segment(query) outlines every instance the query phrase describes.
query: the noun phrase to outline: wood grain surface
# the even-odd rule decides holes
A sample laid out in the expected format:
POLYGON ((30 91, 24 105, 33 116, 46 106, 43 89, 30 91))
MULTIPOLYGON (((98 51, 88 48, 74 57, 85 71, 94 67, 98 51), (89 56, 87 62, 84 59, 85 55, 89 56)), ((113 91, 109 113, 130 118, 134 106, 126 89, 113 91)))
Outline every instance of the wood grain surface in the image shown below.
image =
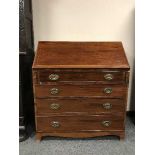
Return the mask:
POLYGON ((125 80, 126 72, 116 71, 108 71, 100 70, 96 71, 88 70, 88 69, 84 71, 81 68, 81 73, 80 70, 73 69, 69 71, 61 69, 62 70, 58 70, 50 69, 48 70, 40 70, 38 74, 38 78, 39 80, 38 82, 46 83, 49 82, 68 82, 70 81, 75 82, 79 81, 83 82, 84 81, 88 82, 99 81, 106 83, 125 83, 125 80), (52 74, 57 75, 59 76, 58 80, 54 81, 50 80, 49 76, 52 74), (112 80, 108 80, 104 77, 107 75, 110 75, 109 74, 112 76, 112 80))
POLYGON ((33 79, 34 99, 36 130, 36 139, 40 141, 43 136, 55 136, 75 138, 84 138, 100 136, 113 135, 119 136, 121 140, 125 138, 125 114, 127 102, 129 78, 129 70, 130 68, 121 42, 66 42, 62 41, 53 42, 41 41, 38 45, 37 51, 33 65, 33 79), (53 81, 49 78, 51 74, 55 75, 59 78, 53 81), (105 76, 110 73, 113 78, 111 80, 107 80, 105 76), (104 91, 109 88, 113 91, 109 94, 104 91), (52 89, 56 89, 58 93, 52 95, 52 89), (106 121, 110 122, 109 126, 106 126, 102 123, 106 121), (110 108, 105 108, 105 104, 110 104, 110 108), (53 123, 58 126, 53 126, 53 123))
POLYGON ((41 116, 37 116, 37 131, 40 132, 51 132, 56 131, 54 132, 63 131, 85 131, 99 131, 118 130, 124 130, 123 115, 121 114, 111 115, 107 115, 107 114, 105 115, 81 115, 77 116, 73 115, 69 116, 64 115, 56 116, 47 116, 45 117, 41 116), (60 126, 61 127, 56 128, 52 127, 52 122, 59 122, 60 126), (111 123, 109 127, 102 125, 102 123, 103 121, 110 121, 111 123))
POLYGON ((116 131, 112 131, 108 130, 110 131, 89 131, 83 132, 85 131, 73 132, 74 131, 70 132, 64 132, 66 131, 60 132, 37 132, 36 135, 36 139, 39 143, 41 139, 46 136, 46 137, 49 136, 63 137, 66 138, 83 138, 81 139, 86 138, 100 137, 105 136, 117 136, 121 139, 119 140, 124 140, 125 136, 125 134, 124 130, 120 131, 119 129, 119 131, 115 130, 116 131))
POLYGON ((63 84, 59 85, 55 84, 57 85, 36 85, 35 88, 35 96, 38 98, 58 97, 83 97, 87 96, 91 97, 95 97, 99 96, 104 97, 110 98, 108 97, 114 98, 118 98, 122 97, 126 94, 127 90, 127 86, 125 85, 98 85, 100 84, 92 85, 75 85, 63 84), (59 90, 58 94, 51 94, 51 89, 52 89, 55 88, 59 90), (106 88, 110 88, 112 89, 112 93, 110 94, 105 93, 104 91, 106 88))
POLYGON ((33 66, 33 68, 125 68, 129 69, 129 65, 121 42, 59 42, 53 42, 41 41, 43 42, 39 42, 37 52, 33 66))
POLYGON ((35 102, 37 109, 37 115, 47 115, 58 114, 58 115, 63 113, 67 115, 68 114, 77 114, 77 115, 82 113, 91 114, 98 114, 116 112, 125 112, 125 101, 122 99, 114 99, 96 98, 67 98, 59 99, 61 98, 55 99, 51 98, 53 99, 36 99, 35 102), (53 109, 51 108, 52 104, 56 104, 59 106, 58 109, 53 109), (110 104, 111 105, 109 109, 107 107, 106 109, 106 104, 110 104))

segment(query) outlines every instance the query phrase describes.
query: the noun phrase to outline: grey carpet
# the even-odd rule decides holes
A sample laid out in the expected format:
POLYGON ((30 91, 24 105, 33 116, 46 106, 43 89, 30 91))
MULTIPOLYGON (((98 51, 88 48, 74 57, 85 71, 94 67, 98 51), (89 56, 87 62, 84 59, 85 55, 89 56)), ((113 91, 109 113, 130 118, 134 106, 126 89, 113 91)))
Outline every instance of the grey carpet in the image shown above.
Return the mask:
POLYGON ((127 117, 126 126, 126 137, 124 141, 118 141, 120 140, 116 137, 111 136, 95 138, 85 139, 70 139, 58 138, 50 137, 44 138, 40 143, 36 143, 35 138, 33 133, 30 138, 29 138, 25 141, 20 143, 19 148, 19 154, 22 155, 134 155, 135 153, 135 129, 133 122, 128 118, 127 117))

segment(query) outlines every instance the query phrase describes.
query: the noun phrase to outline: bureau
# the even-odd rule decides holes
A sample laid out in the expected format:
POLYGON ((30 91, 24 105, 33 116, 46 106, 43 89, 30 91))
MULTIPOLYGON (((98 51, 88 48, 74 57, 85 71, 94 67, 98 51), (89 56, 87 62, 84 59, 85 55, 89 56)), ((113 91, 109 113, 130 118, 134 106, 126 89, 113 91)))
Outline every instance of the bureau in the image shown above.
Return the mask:
POLYGON ((33 65, 33 80, 34 100, 35 112, 36 134, 36 138, 39 142, 43 136, 55 136, 77 138, 84 138, 100 136, 113 135, 118 136, 123 140, 125 136, 125 126, 126 108, 128 92, 129 74, 129 65, 121 42, 52 42, 43 41, 39 42, 33 65))

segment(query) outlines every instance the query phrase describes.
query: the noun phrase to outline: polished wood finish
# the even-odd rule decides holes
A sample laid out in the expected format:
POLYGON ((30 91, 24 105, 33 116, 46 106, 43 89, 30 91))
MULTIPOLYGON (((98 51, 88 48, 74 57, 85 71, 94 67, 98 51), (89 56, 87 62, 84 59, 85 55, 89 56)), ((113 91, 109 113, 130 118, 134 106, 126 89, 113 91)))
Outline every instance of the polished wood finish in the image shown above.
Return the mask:
POLYGON ((38 45, 37 55, 36 55, 34 63, 33 68, 116 68, 129 69, 128 61, 127 61, 123 47, 121 42, 59 42, 54 42, 40 41, 38 45))
POLYGON ((129 67, 122 44, 119 42, 39 42, 37 52, 33 66, 33 84, 35 99, 34 98, 36 127, 36 139, 40 141, 43 136, 55 136, 77 138, 83 138, 100 136, 113 135, 119 136, 123 140, 125 136, 125 115, 128 91, 129 75, 129 67))
POLYGON ((53 99, 55 98, 49 99, 43 99, 45 100, 40 99, 36 99, 35 102, 37 111, 37 115, 44 115, 49 114, 47 115, 63 113, 67 115, 72 113, 75 114, 83 113, 94 114, 98 114, 116 112, 125 112, 125 101, 122 99, 116 99, 98 98, 81 98, 76 97, 72 98, 65 98, 61 99, 59 98, 53 99), (52 109, 51 106, 53 104, 57 104, 60 106, 56 109, 52 109), (108 102, 111 106, 110 107, 106 106, 107 104, 108 102))
POLYGON ((126 77, 126 72, 117 71, 113 70, 114 71, 98 70, 92 70, 88 69, 80 70, 76 70, 76 72, 73 70, 62 70, 51 69, 47 70, 40 70, 38 73, 38 79, 39 79, 38 83, 53 83, 54 81, 50 80, 49 76, 52 74, 60 75, 59 76, 58 80, 56 80, 56 82, 63 82, 74 81, 79 82, 77 81, 83 82, 81 81, 88 82, 99 81, 103 83, 112 83, 114 84, 125 83, 126 77), (113 77, 113 79, 112 80, 108 80, 104 77, 107 75, 109 75, 110 73, 113 77))
POLYGON ((41 142, 39 141, 43 138, 41 137, 50 136, 54 136, 68 138, 83 138, 81 139, 86 138, 100 137, 101 135, 104 136, 117 136, 121 139, 119 140, 124 140, 125 135, 124 131, 97 131, 99 132, 94 131, 90 131, 82 132, 84 131, 75 132, 71 131, 73 132, 66 132, 62 131, 64 132, 57 132, 59 133, 55 132, 51 133, 50 131, 50 133, 44 132, 37 132, 36 135, 36 141, 39 142, 41 142))
POLYGON ((52 84, 54 85, 36 85, 35 88, 35 94, 37 98, 41 98, 56 97, 78 96, 91 97, 95 97, 99 96, 106 97, 118 98, 122 97, 126 94, 127 88, 125 85, 98 85, 100 84, 92 85, 80 85, 62 84, 57 85, 52 84), (112 93, 109 94, 104 92, 104 91, 106 88, 110 88, 112 89, 112 93), (56 88, 58 89, 58 93, 56 94, 52 94, 51 91, 52 88, 56 88))
POLYGON ((36 127, 38 132, 58 132, 63 131, 67 132, 76 131, 100 131, 119 130, 124 130, 123 116, 121 113, 118 115, 112 115, 108 114, 102 115, 82 115, 78 116, 72 115, 67 116, 69 115, 49 116, 51 117, 45 116, 37 117, 37 122, 38 122, 36 127), (59 123, 60 125, 59 127, 55 128, 52 126, 52 122, 56 122, 55 121, 59 123), (111 124, 108 127, 103 125, 102 122, 104 121, 110 121, 111 124))

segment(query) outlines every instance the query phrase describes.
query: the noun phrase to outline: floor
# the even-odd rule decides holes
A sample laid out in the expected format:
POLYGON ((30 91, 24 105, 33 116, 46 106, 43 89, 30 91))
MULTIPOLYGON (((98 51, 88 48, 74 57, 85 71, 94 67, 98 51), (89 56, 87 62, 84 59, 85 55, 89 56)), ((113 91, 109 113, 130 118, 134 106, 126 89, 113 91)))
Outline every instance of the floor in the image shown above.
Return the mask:
POLYGON ((20 142, 19 153, 21 155, 134 155, 135 153, 135 127, 132 121, 129 117, 127 117, 126 126, 126 137, 124 141, 118 141, 120 140, 116 137, 112 136, 93 138, 87 139, 69 139, 59 138, 49 137, 45 138, 39 143, 38 144, 35 140, 34 132, 25 142, 20 142))

